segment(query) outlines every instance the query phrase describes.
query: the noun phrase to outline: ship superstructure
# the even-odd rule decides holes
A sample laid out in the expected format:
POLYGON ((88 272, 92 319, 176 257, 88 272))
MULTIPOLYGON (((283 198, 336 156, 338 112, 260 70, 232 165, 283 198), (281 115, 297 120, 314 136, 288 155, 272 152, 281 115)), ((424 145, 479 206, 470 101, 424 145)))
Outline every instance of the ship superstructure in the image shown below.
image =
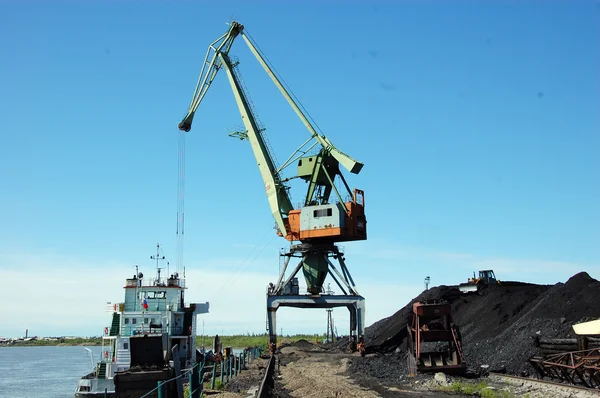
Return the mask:
POLYGON ((186 289, 185 280, 176 272, 166 277, 161 277, 159 263, 164 257, 159 257, 160 246, 157 244, 157 255, 150 258, 157 260, 156 277, 146 277, 136 269, 136 274, 126 280, 124 302, 112 304, 112 324, 103 329, 101 358, 94 370, 79 381, 75 397, 105 396, 105 389, 109 396, 114 396, 115 390, 114 377, 120 372, 129 371, 132 367, 148 365, 144 361, 144 352, 162 350, 162 364, 149 364, 155 366, 168 366, 172 358, 172 348, 177 345, 181 369, 193 366, 196 360, 196 315, 209 312, 209 303, 186 303, 184 298, 186 289))

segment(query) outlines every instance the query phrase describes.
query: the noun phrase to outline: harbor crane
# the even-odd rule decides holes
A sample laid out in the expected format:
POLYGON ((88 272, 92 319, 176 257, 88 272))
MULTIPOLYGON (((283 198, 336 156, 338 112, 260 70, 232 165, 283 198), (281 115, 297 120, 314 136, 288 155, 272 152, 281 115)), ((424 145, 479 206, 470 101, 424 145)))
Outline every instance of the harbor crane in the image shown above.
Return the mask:
POLYGON ((340 165, 353 174, 358 174, 364 165, 341 151, 324 135, 317 132, 306 113, 292 96, 251 38, 245 33, 243 24, 234 21, 229 24, 229 30, 209 45, 191 103, 185 116, 178 126, 183 132, 190 132, 196 111, 220 69, 224 69, 232 89, 245 129, 232 135, 250 142, 264 185, 270 208, 275 221, 277 234, 290 242, 290 249, 280 253, 284 260, 277 282, 269 284, 267 295, 268 330, 271 345, 276 342, 276 310, 282 306, 301 308, 321 308, 346 307, 350 310, 350 328, 351 344, 354 349, 358 340, 364 333, 365 300, 359 293, 345 263, 344 253, 337 247, 336 242, 358 241, 367 239, 364 192, 358 189, 351 190, 342 173, 340 165), (238 63, 231 60, 228 54, 237 36, 241 37, 310 133, 310 138, 298 147, 281 167, 277 167, 263 130, 259 125, 253 107, 238 70, 238 63), (308 188, 301 206, 294 208, 288 192, 290 188, 288 181, 298 177, 307 183, 308 188), (322 287, 329 274, 344 293, 339 295, 328 294, 322 287), (297 163, 297 173, 293 177, 283 178, 281 172, 293 163, 297 163), (297 274, 302 269, 308 292, 300 295, 297 274), (286 271, 292 258, 301 259, 291 272, 286 271), (336 184, 339 180, 343 188, 341 193, 336 184))

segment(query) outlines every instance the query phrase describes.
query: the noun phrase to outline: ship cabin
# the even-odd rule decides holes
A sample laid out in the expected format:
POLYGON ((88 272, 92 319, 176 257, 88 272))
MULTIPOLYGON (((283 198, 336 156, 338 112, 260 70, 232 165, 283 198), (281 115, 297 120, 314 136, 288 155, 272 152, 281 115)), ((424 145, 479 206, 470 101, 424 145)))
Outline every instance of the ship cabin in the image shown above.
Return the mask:
POLYGON ((182 369, 195 364, 196 354, 196 315, 209 312, 209 303, 186 303, 184 299, 185 288, 185 280, 175 273, 166 278, 160 276, 160 271, 155 278, 144 278, 143 274, 139 273, 131 278, 126 279, 125 289, 125 299, 123 303, 112 304, 112 325, 104 329, 102 357, 98 376, 113 377, 116 372, 124 371, 139 364, 132 362, 132 346, 137 347, 144 346, 136 342, 132 345, 132 339, 145 339, 149 341, 162 341, 164 363, 168 364, 172 357, 172 347, 178 345, 178 355, 182 369))

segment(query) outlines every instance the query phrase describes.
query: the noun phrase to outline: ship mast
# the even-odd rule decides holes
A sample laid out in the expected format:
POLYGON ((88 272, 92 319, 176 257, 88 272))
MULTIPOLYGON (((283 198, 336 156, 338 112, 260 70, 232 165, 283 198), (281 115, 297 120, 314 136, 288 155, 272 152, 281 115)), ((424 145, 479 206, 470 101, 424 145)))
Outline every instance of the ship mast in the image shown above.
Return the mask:
POLYGON ((160 247, 159 243, 157 243, 156 248, 156 255, 151 255, 150 258, 154 260, 156 260, 157 280, 156 280, 155 284, 159 284, 160 282, 160 275, 161 269, 164 269, 164 267, 159 267, 159 261, 161 260, 165 260, 165 256, 160 256, 160 247))

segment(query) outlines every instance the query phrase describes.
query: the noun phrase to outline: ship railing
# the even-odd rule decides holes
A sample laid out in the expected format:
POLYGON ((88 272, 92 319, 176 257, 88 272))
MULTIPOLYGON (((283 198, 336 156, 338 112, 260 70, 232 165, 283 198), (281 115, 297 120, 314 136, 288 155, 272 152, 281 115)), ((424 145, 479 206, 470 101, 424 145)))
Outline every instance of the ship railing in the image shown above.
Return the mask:
POLYGON ((152 327, 148 324, 142 324, 140 325, 126 325, 122 327, 121 331, 121 335, 126 336, 146 335, 161 334, 166 333, 170 335, 179 336, 184 336, 184 328, 181 326, 169 326, 163 325, 159 327, 152 327))
POLYGON ((142 285, 172 287, 185 287, 185 279, 181 278, 163 277, 158 278, 148 278, 142 282, 142 285))
POLYGON ((148 299, 147 302, 148 307, 147 309, 143 307, 143 301, 134 301, 127 304, 123 306, 123 312, 148 311, 152 312, 155 311, 168 311, 168 310, 177 312, 182 311, 184 307, 189 307, 190 303, 185 303, 183 307, 181 306, 180 302, 176 300, 168 301, 161 299, 148 299))
MULTIPOLYGON (((220 377, 220 385, 223 386, 244 370, 248 370, 247 365, 251 363, 262 355, 262 350, 257 347, 243 349, 239 354, 233 354, 233 350, 229 350, 229 355, 223 356, 223 353, 213 354, 209 356, 203 355, 202 359, 199 363, 192 364, 189 368, 181 370, 179 374, 170 379, 157 381, 157 387, 156 387, 139 398, 145 398, 158 395, 160 397, 167 396, 166 391, 170 383, 177 383, 178 394, 183 394, 183 381, 189 381, 189 393, 188 397, 197 398, 203 396, 205 375, 210 374, 210 381, 205 382, 211 390, 215 390, 217 381, 220 377)), ((269 368, 261 385, 261 390, 258 397, 263 398, 269 396, 270 388, 266 388, 265 384, 272 386, 272 380, 270 384, 268 379, 272 377, 275 361, 273 355, 269 363, 269 368)))

